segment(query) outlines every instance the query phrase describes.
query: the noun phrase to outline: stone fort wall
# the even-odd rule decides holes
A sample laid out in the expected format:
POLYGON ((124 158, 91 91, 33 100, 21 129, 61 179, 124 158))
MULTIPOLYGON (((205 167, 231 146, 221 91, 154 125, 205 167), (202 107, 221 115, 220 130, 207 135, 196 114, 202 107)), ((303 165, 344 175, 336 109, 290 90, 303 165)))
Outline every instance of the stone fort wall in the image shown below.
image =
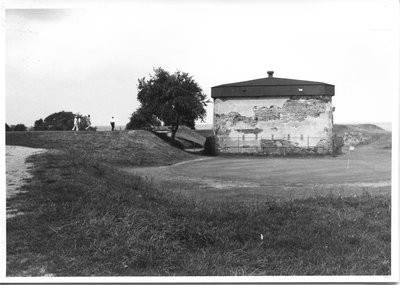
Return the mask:
POLYGON ((219 153, 251 153, 284 155, 294 153, 310 153, 327 154, 332 152, 332 133, 333 125, 331 96, 294 96, 290 97, 279 97, 229 98, 217 98, 214 102, 214 120, 213 129, 216 139, 216 148, 219 153))

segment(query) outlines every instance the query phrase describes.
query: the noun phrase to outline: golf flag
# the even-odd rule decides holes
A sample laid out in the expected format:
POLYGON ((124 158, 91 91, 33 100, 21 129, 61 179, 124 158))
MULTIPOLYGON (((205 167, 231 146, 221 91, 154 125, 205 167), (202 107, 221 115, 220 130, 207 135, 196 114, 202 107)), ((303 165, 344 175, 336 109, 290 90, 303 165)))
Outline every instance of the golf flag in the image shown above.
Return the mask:
POLYGON ((354 146, 350 146, 349 149, 350 151, 354 151, 355 149, 355 147, 354 146))

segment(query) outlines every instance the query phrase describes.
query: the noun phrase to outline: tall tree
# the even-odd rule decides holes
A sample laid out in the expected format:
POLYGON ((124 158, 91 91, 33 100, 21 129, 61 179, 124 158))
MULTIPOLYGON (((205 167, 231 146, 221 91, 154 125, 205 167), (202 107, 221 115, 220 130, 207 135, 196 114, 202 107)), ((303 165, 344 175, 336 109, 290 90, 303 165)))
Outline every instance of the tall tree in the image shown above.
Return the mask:
POLYGON ((142 104, 141 107, 145 113, 154 115, 161 120, 172 126, 172 139, 175 139, 175 135, 180 125, 186 124, 194 128, 194 121, 198 119, 203 120, 206 114, 205 107, 209 101, 207 99, 201 88, 189 74, 179 71, 172 74, 161 68, 157 68, 147 81, 146 78, 139 79, 137 100, 142 104))

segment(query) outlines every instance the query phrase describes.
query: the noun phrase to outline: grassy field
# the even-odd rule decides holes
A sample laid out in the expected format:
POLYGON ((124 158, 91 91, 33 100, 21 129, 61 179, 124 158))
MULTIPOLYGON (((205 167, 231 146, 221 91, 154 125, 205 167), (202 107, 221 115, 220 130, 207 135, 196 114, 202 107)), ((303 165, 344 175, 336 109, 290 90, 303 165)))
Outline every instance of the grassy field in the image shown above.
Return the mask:
POLYGON ((207 159, 191 161, 166 167, 124 167, 127 172, 147 177, 157 184, 172 191, 181 193, 191 198, 198 200, 217 201, 234 200, 249 201, 270 199, 291 200, 289 199, 331 195, 338 196, 349 196, 360 195, 367 190, 371 195, 390 194, 391 190, 391 134, 375 126, 369 125, 336 125, 336 132, 343 135, 350 132, 356 134, 356 138, 361 138, 364 143, 356 146, 354 151, 339 156, 281 157, 221 156, 207 159))
MULTIPOLYGON (((172 191, 151 181, 121 170, 129 166, 159 166, 198 158, 170 146, 151 134, 144 132, 113 132, 83 133, 63 132, 44 133, 25 132, 21 133, 6 133, 6 144, 56 149, 30 158, 34 164, 32 181, 24 187, 26 191, 7 201, 9 205, 24 213, 7 220, 7 276, 110 276, 171 275, 180 276, 229 275, 390 275, 390 240, 391 195, 370 195, 367 189, 356 196, 316 195, 303 199, 278 200, 273 198, 261 200, 206 203, 172 191)), ((182 169, 189 169, 188 164, 181 164, 182 169)))

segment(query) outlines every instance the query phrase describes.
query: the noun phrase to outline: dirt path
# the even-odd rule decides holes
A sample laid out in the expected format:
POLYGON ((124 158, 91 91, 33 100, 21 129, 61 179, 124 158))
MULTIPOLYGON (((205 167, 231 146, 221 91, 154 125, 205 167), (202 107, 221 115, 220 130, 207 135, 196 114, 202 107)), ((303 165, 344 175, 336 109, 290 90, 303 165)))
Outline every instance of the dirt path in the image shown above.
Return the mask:
MULTIPOLYGON (((21 188, 26 182, 28 178, 29 180, 32 176, 29 172, 29 170, 32 166, 32 164, 26 162, 26 158, 32 155, 45 152, 45 149, 40 149, 17 146, 8 146, 7 144, 6 149, 6 198, 8 199, 17 194, 21 192, 21 188)), ((7 204, 7 212, 6 217, 9 218, 14 216, 18 214, 15 209, 10 208, 7 204)))

